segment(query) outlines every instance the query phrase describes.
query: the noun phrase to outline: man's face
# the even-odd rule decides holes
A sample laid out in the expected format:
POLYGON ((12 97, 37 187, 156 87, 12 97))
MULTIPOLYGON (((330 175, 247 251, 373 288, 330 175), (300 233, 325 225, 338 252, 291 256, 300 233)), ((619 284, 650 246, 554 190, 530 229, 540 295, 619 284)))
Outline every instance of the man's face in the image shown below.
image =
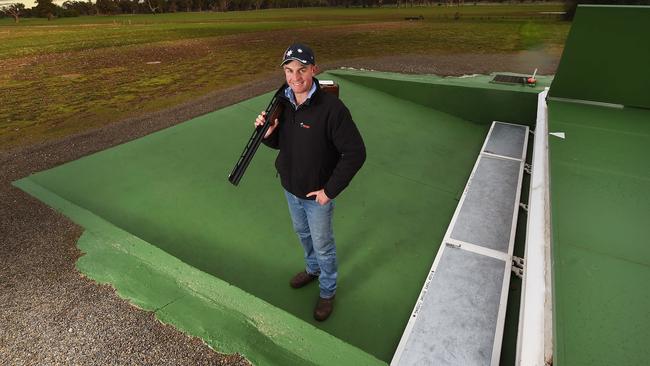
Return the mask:
POLYGON ((295 94, 308 93, 312 86, 313 78, 317 71, 316 66, 309 64, 305 65, 295 60, 293 60, 283 66, 287 84, 289 85, 295 94))

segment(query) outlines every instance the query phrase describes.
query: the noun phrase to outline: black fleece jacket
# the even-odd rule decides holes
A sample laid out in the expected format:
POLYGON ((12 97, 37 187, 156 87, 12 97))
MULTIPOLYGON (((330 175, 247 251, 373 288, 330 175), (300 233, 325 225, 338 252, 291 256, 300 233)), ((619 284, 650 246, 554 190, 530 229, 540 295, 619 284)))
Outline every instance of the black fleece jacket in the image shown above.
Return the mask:
MULTIPOLYGON (((283 112, 279 119, 279 125, 269 137, 262 142, 272 148, 280 150, 275 163, 276 168, 280 176, 282 185, 286 190, 298 197, 305 199, 307 194, 324 188, 326 195, 332 199, 338 196, 348 185, 365 161, 366 155, 364 142, 346 106, 334 95, 320 89, 318 81, 314 79, 317 89, 310 98, 296 109, 280 90, 281 101, 284 105, 283 112)), ((313 195, 307 199, 314 199, 313 195)))

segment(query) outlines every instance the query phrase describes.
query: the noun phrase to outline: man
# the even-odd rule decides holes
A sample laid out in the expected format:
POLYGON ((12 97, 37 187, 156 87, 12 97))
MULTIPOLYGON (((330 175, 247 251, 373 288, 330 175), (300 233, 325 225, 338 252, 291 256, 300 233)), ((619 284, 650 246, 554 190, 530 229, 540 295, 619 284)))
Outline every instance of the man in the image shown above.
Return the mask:
MULTIPOLYGON (((320 89, 318 80, 313 77, 318 71, 312 50, 304 44, 293 44, 284 53, 282 64, 286 79, 284 93, 279 96, 284 107, 279 119, 273 121, 263 141, 267 146, 280 150, 275 163, 287 200, 294 229, 304 250, 305 270, 298 273, 290 281, 291 288, 300 288, 319 278, 320 294, 314 312, 314 318, 319 321, 326 320, 332 312, 336 290, 337 270, 336 249, 332 224, 334 200, 347 186, 365 161, 365 148, 362 138, 345 105, 335 96, 320 89)), ((254 122, 256 126, 264 124, 265 116, 263 111, 254 122)))

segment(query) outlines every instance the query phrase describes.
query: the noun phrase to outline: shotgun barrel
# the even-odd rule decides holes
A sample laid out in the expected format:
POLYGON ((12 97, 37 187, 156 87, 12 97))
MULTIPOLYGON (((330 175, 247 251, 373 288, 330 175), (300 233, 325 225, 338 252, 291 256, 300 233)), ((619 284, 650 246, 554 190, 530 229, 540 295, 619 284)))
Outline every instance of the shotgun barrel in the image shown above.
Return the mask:
POLYGON ((284 87, 281 87, 273 96, 265 111, 265 123, 261 126, 257 126, 253 132, 241 155, 229 176, 228 179, 233 185, 237 186, 239 183, 269 128, 272 122, 280 116, 283 107, 279 96, 284 87))

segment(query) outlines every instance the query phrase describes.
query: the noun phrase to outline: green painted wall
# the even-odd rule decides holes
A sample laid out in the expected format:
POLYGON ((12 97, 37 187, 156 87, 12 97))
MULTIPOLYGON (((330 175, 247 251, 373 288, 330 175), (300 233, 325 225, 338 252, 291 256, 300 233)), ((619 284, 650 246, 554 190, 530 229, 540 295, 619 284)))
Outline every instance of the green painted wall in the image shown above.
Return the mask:
POLYGON ((548 86, 553 77, 539 76, 537 87, 519 86, 513 86, 487 83, 493 77, 484 75, 467 78, 446 78, 434 76, 410 75, 358 72, 335 72, 333 74, 375 90, 381 91, 393 96, 441 111, 467 120, 484 124, 489 124, 494 120, 527 125, 533 127, 536 119, 537 99, 537 94, 542 91, 544 86, 548 86))
POLYGON ((565 46, 564 52, 551 88, 549 96, 620 104, 627 106, 650 108, 650 7, 634 6, 625 7, 599 6, 579 6, 565 46))

